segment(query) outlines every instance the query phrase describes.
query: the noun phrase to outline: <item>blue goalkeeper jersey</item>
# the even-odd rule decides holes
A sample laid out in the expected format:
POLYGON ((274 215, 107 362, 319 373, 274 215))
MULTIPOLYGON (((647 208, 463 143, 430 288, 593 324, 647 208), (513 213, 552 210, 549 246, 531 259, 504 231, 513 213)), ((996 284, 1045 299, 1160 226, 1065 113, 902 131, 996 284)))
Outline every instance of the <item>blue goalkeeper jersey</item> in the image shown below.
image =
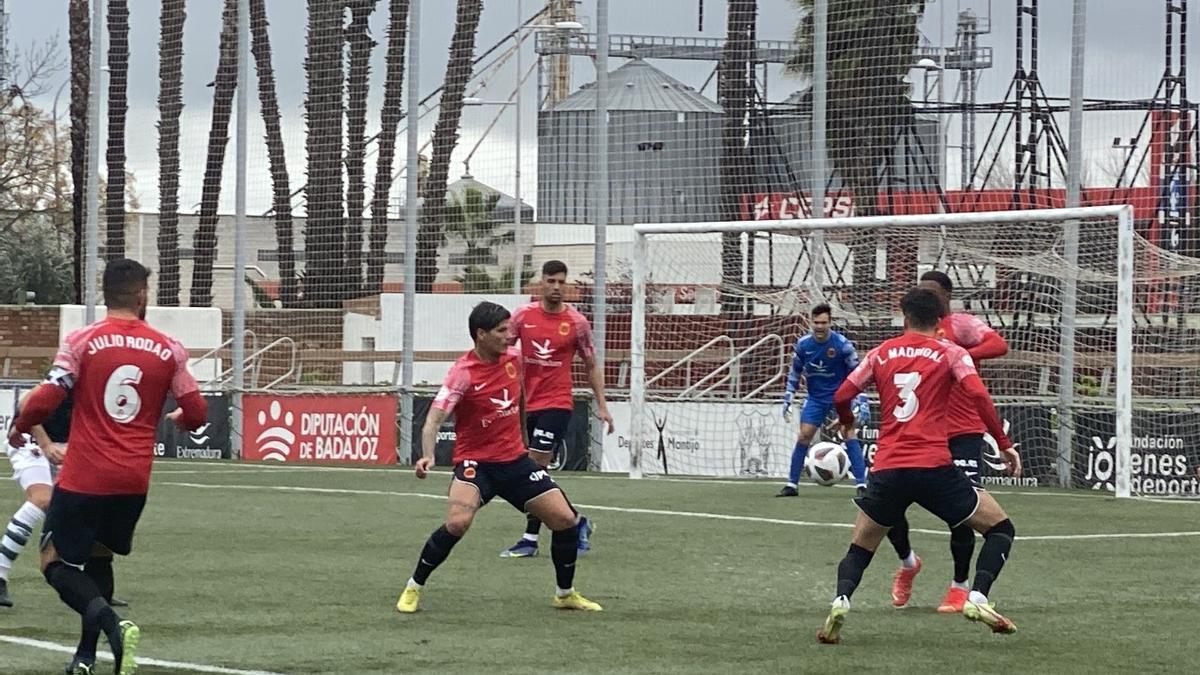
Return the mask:
POLYGON ((858 358, 853 342, 839 333, 832 330, 826 340, 820 343, 811 333, 798 339, 794 346, 792 363, 787 382, 787 392, 796 392, 802 373, 806 382, 808 399, 831 401, 837 389, 846 378, 858 365, 858 358))

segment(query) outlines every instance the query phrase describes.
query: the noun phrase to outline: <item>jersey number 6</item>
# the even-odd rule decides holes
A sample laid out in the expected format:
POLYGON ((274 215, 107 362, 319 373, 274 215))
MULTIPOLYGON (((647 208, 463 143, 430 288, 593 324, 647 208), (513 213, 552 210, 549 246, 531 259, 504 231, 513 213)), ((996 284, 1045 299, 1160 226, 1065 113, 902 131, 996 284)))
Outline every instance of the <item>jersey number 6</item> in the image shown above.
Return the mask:
POLYGON ((899 389, 900 405, 894 406, 893 415, 898 422, 906 422, 912 419, 917 413, 919 409, 919 400, 915 391, 921 381, 921 374, 917 372, 896 373, 893 378, 894 385, 899 389))
POLYGON ((128 364, 117 367, 109 377, 105 385, 104 394, 104 404, 107 414, 115 421, 122 424, 127 423, 134 419, 140 410, 141 404, 140 396, 135 386, 142 380, 143 371, 137 366, 128 364))

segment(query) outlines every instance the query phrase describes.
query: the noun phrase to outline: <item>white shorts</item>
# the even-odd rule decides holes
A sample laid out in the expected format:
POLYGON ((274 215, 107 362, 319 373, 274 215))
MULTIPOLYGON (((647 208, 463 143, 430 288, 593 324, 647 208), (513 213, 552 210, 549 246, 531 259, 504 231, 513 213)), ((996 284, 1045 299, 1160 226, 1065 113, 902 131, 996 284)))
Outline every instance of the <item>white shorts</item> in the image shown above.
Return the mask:
POLYGON ((51 464, 32 440, 20 448, 9 448, 9 460, 13 468, 13 479, 17 481, 23 490, 27 490, 31 486, 40 484, 53 485, 53 474, 51 464))

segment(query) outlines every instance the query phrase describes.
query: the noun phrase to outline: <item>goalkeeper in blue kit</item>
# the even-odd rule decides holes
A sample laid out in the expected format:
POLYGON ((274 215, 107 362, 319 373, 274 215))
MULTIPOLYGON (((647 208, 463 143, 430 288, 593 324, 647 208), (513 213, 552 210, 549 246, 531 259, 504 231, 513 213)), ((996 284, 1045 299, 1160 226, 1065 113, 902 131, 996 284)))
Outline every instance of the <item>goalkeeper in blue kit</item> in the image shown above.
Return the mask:
MULTIPOLYGON (((799 434, 792 455, 788 481, 776 496, 793 497, 798 495, 797 488, 810 444, 821 426, 833 411, 833 397, 839 386, 858 365, 858 357, 853 343, 843 335, 832 330, 832 315, 830 305, 822 303, 813 308, 811 314, 811 332, 796 341, 783 404, 784 420, 790 420, 790 409, 802 375, 805 381, 807 391, 801 414, 799 434)), ((866 486, 866 468, 862 445, 853 431, 844 441, 857 487, 861 490, 866 486)), ((854 410, 861 426, 869 417, 869 401, 865 395, 860 395, 854 402, 854 410)))

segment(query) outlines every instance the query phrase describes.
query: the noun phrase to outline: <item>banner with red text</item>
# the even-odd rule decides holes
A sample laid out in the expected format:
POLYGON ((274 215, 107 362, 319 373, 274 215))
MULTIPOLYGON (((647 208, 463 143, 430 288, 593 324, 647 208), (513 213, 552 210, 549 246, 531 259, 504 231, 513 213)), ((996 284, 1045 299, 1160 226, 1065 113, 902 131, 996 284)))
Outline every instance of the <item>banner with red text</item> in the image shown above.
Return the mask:
POLYGON ((397 456, 397 398, 393 395, 370 395, 330 394, 294 396, 247 394, 243 396, 243 459, 258 461, 370 464, 395 464, 397 456))

